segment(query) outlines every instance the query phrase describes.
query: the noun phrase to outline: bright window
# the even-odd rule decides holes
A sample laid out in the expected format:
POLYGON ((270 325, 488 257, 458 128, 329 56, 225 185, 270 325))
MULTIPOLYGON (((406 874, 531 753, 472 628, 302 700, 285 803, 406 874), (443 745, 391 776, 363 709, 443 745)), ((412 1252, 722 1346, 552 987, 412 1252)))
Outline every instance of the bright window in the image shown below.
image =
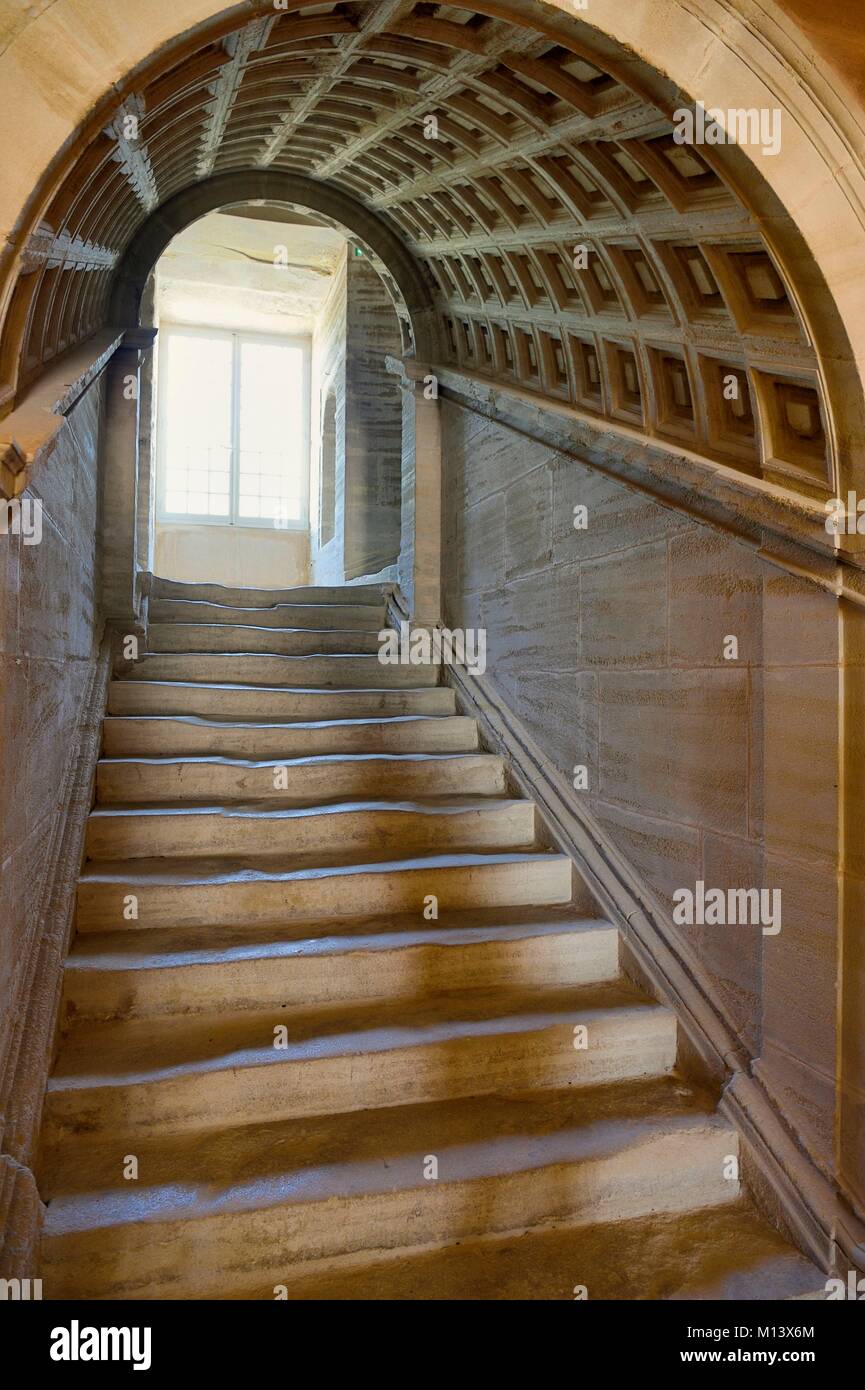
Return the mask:
POLYGON ((307 341, 220 330, 164 326, 159 335, 158 493, 160 518, 165 520, 246 526, 306 527, 307 521, 309 452, 309 357, 307 341))

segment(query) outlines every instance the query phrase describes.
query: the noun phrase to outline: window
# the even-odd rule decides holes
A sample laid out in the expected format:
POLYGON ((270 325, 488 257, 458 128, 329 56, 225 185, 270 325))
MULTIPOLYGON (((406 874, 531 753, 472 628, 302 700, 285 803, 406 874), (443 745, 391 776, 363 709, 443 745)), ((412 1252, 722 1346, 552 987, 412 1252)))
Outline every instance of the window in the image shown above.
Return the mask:
POLYGON ((218 330, 165 326, 160 333, 159 364, 158 481, 159 516, 162 520, 246 526, 306 527, 307 517, 309 426, 309 351, 305 340, 218 330))

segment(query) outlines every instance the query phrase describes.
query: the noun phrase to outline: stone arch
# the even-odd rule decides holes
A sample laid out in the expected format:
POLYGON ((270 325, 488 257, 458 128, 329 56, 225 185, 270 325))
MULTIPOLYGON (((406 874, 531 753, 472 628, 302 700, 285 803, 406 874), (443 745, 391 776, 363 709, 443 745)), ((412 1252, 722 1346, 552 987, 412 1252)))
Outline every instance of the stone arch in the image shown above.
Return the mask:
POLYGON ((146 281, 157 260, 176 234, 207 213, 227 205, 253 201, 295 206, 321 215, 322 220, 346 232, 366 249, 383 279, 401 319, 409 323, 414 348, 425 358, 434 354, 432 311, 433 303, 429 287, 416 262, 387 223, 342 190, 294 173, 252 169, 217 176, 188 186, 157 208, 140 228, 128 246, 114 277, 108 316, 112 325, 129 330, 139 326, 140 305, 146 281))

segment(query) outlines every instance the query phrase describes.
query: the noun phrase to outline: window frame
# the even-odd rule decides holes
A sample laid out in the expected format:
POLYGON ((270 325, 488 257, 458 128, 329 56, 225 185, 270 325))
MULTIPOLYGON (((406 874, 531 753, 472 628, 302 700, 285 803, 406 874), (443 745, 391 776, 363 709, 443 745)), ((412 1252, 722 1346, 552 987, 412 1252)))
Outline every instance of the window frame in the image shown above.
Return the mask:
POLYGON ((204 525, 242 529, 261 529, 305 532, 309 527, 311 339, 306 335, 270 334, 222 326, 194 325, 162 320, 159 329, 159 346, 175 335, 226 338, 231 340, 232 381, 231 386, 231 454, 228 516, 170 512, 165 505, 168 476, 165 451, 167 420, 166 402, 167 376, 160 359, 158 368, 156 438, 156 519, 161 523, 180 525, 204 525), (240 353, 238 348, 240 340, 262 342, 301 349, 301 398, 304 403, 301 437, 301 450, 304 461, 301 471, 301 516, 297 519, 251 518, 238 516, 240 474, 239 463, 240 413, 240 353))

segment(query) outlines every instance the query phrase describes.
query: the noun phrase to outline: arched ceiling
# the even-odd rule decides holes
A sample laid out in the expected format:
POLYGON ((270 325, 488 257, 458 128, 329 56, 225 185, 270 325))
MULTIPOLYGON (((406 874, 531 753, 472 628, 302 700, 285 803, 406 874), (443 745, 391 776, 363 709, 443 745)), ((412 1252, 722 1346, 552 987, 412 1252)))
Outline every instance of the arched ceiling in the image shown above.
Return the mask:
POLYGON ((408 352, 416 347, 426 355, 434 354, 434 307, 430 284, 396 228, 344 189, 290 170, 241 167, 237 170, 215 173, 185 186, 157 206, 138 227, 111 275, 111 297, 108 312, 112 324, 137 326, 141 301, 148 275, 171 239, 192 222, 212 211, 246 203, 291 210, 291 214, 337 230, 351 238, 356 248, 363 249, 382 279, 402 325, 404 347, 408 352))
POLYGON ((819 498, 836 490, 835 433, 813 338, 789 269, 766 246, 748 209, 741 159, 731 148, 677 146, 672 139, 671 108, 657 74, 583 22, 532 2, 473 3, 470 8, 402 0, 318 4, 289 0, 241 25, 201 29, 150 65, 93 139, 81 147, 19 262, 4 327, 0 386, 8 406, 48 361, 106 321, 116 269, 143 226, 193 184, 252 170, 314 180, 371 213, 397 235, 422 268, 438 311, 430 358, 570 404, 585 413, 819 498), (585 269, 575 268, 574 247, 584 248, 585 269))

